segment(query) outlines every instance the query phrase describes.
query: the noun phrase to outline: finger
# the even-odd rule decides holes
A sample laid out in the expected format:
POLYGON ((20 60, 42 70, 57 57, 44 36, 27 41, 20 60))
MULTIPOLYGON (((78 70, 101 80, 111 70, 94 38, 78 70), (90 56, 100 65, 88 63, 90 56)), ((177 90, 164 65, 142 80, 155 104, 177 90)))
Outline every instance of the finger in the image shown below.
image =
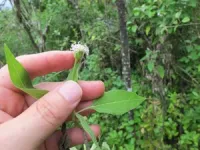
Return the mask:
POLYGON ((8 121, 12 119, 13 117, 3 111, 0 110, 0 124, 1 124, 8 121))
MULTIPOLYGON (((84 102, 78 103, 80 104, 76 107, 75 111, 78 112, 82 110, 87 107, 91 106, 92 105, 92 101, 86 101, 88 102, 84 102)), ((89 109, 86 110, 79 113, 82 114, 80 115, 87 116, 95 112, 95 110, 89 109)), ((72 113, 67 119, 66 121, 70 121, 72 118, 72 113)))
POLYGON ((45 143, 46 149, 47 150, 59 150, 59 145, 60 139, 62 135, 61 131, 57 131, 49 137, 46 141, 45 143))
MULTIPOLYGON (((85 102, 81 102, 78 106, 77 105, 76 112, 78 112, 82 110, 91 106, 93 102, 94 101, 89 101, 85 102)), ((86 110, 81 112, 81 115, 87 116, 90 115, 90 114, 95 112, 95 110, 89 109, 86 110)))
MULTIPOLYGON (((88 107, 92 105, 92 101, 86 101, 88 102, 83 102, 79 103, 79 104, 75 109, 76 112, 78 112, 82 110, 87 107, 88 107)), ((89 109, 86 110, 79 113, 82 114, 80 115, 87 116, 95 112, 95 110, 89 109)), ((66 121, 68 121, 72 120, 72 114, 70 114, 70 115, 67 119, 66 121)))
POLYGON ((85 100, 93 100, 98 98, 102 96, 105 90, 105 87, 103 82, 101 81, 80 81, 78 82, 82 89, 83 93, 82 99, 85 100))
MULTIPOLYGON (((84 138, 84 133, 83 129, 77 128, 71 128, 73 129, 69 129, 67 132, 68 137, 70 146, 72 147, 73 146, 79 145, 84 143, 85 137, 84 138)), ((56 149, 57 145, 58 146, 60 139, 62 135, 62 133, 60 132, 56 132, 55 134, 48 139, 46 143, 47 147, 48 150, 52 150, 56 149)), ((100 127, 97 125, 90 125, 91 129, 96 137, 98 137, 100 134, 100 127)), ((90 141, 91 141, 91 137, 87 134, 86 133, 87 137, 87 140, 90 141)))
POLYGON ((3 87, 0 87, 0 95, 3 95, 1 96, 0 97, 0 110, 1 110, 10 115, 13 117, 15 117, 21 113, 24 109, 25 106, 26 108, 26 102, 23 95, 17 94, 19 93, 13 92, 13 91, 3 87))
MULTIPOLYGON (((74 128, 67 131, 67 132, 69 136, 70 142, 71 140, 70 146, 74 146, 76 145, 83 144, 84 142, 84 131, 82 129, 78 128, 74 128)), ((100 134, 100 127, 98 125, 95 125, 91 126, 91 128, 95 136, 98 137, 100 134)), ((90 142, 91 138, 87 133, 86 135, 88 140, 89 140, 90 142)))
MULTIPOLYGON (((97 98, 98 98, 103 95, 105 89, 104 84, 102 81, 80 81, 78 82, 80 86, 81 87, 83 92, 82 101, 86 101, 93 100, 97 98)), ((35 86, 36 88, 51 91, 55 89, 64 83, 62 82, 44 82, 42 83, 41 83, 35 86)), ((26 96, 27 105, 29 106, 33 104, 33 103, 37 101, 36 100, 29 96, 26 96)))
MULTIPOLYGON (((37 76, 41 76, 52 72, 62 71, 63 70, 70 69, 73 65, 74 61, 74 57, 72 52, 68 51, 49 51, 51 52, 46 52, 38 54, 36 54, 21 56, 17 58, 19 61, 24 67, 28 72, 31 78, 33 78, 37 76)), ((7 66, 4 66, 0 71, 0 85, 4 85, 4 87, 15 89, 10 79, 7 66)))
POLYGON ((49 137, 67 118, 73 111, 76 107, 80 101, 82 94, 82 90, 76 82, 72 81, 67 81, 62 85, 58 88, 50 92, 43 97, 26 110, 26 111, 14 119, 6 123, 2 124, 0 129, 0 133, 4 133, 0 137, 0 141, 12 141, 12 144, 12 145, 4 143, 0 143, 9 147, 6 149, 14 149, 16 148, 11 146, 18 145, 17 149, 33 149, 37 147, 43 143, 47 137, 49 137), (11 131, 5 133, 4 131, 11 131), (31 139, 30 137, 31 134, 31 139))
MULTIPOLYGON (((82 110, 87 107, 91 106, 93 101, 87 101, 85 102, 80 102, 76 108, 75 111, 77 112, 82 110)), ((80 113, 82 114, 80 115, 87 116, 95 112, 95 110, 89 109, 86 110, 80 113)), ((29 99, 31 100, 28 100, 29 105, 31 105, 37 101, 33 99, 29 99)), ((67 121, 71 120, 71 114, 67 119, 67 121)))
MULTIPOLYGON (((92 100, 96 99, 103 95, 104 91, 105 91, 105 87, 103 82, 101 81, 78 81, 79 84, 82 89, 83 93, 82 99, 83 101, 92 100)), ((62 82, 45 82, 41 83, 37 85, 36 84, 36 88, 42 89, 50 91, 54 90, 56 88, 62 84, 64 83, 62 82)))

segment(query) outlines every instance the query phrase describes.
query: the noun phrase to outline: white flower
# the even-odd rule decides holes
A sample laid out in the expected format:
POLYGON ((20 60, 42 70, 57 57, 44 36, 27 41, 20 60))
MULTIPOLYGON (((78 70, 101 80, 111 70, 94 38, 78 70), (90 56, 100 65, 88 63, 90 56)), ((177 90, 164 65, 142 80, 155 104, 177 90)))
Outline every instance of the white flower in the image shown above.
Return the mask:
POLYGON ((87 45, 83 44, 85 45, 79 43, 75 44, 77 43, 71 45, 71 49, 69 50, 76 52, 82 51, 83 52, 87 55, 89 55, 89 47, 88 49, 87 45))

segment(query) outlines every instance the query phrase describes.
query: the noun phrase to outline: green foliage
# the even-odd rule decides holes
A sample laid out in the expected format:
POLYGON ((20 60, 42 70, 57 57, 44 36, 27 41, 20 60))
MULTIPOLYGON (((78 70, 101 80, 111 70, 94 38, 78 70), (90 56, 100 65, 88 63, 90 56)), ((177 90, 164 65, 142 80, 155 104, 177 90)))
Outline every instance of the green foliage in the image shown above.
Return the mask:
POLYGON ((4 49, 6 58, 6 62, 7 62, 10 75, 12 81, 15 86, 29 95, 37 99, 41 97, 47 93, 49 91, 43 90, 35 89, 32 84, 31 80, 28 73, 20 63, 16 60, 14 56, 11 52, 7 45, 4 45, 4 49))
POLYGON ((32 47, 31 43, 28 39, 28 37, 23 29, 21 25, 18 24, 12 11, 6 10, 4 10, 0 12, 0 50, 0 60, 5 63, 5 58, 2 56, 4 55, 3 52, 4 43, 7 43, 10 47, 11 49, 15 50, 14 53, 14 54, 21 55, 26 53, 30 53, 34 51, 32 47), (16 44, 17 43, 19 44, 16 44))
POLYGON ((100 99, 95 100, 91 106, 89 107, 91 108, 97 111, 97 112, 104 113, 112 114, 117 115, 121 115, 139 106, 145 99, 146 98, 137 95, 136 93, 124 91, 125 90, 111 90, 111 91, 104 93, 104 96, 99 98, 100 99))
MULTIPOLYGON (((95 100, 93 104, 90 106, 79 111, 79 112, 74 114, 77 118, 79 121, 81 126, 90 136, 92 140, 96 145, 96 150, 100 149, 99 145, 93 132, 89 126, 82 116, 78 114, 79 113, 85 110, 90 109, 96 110, 97 112, 117 115, 121 115, 135 108, 141 104, 141 103, 146 99, 136 94, 135 93, 122 90, 112 90, 114 91, 107 92, 101 97, 99 99, 95 100)), ((37 99, 41 98, 43 96, 49 92, 47 91, 41 90, 33 88, 32 82, 30 78, 28 73, 22 65, 17 61, 7 45, 4 45, 4 49, 6 58, 6 61, 8 65, 10 76, 12 81, 15 86, 29 95, 37 99)), ((80 64, 81 66, 81 61, 84 55, 83 49, 82 51, 79 51, 75 52, 75 63, 68 76, 67 79, 68 80, 78 81, 79 72, 80 64)))
POLYGON ((163 67, 164 66, 158 65, 157 67, 157 71, 158 75, 162 78, 164 78, 165 71, 163 67))
MULTIPOLYGON (((112 150, 118 150, 167 149, 190 149, 197 150, 200 146, 200 100, 200 90, 199 86, 200 78, 200 61, 199 34, 200 28, 199 24, 200 10, 199 1, 195 0, 127 0, 127 26, 131 56, 132 79, 133 91, 148 98, 134 111, 133 120, 130 120, 128 114, 117 116, 95 114, 88 118, 91 123, 96 123, 100 124, 102 133, 100 139, 100 144, 106 141, 112 150)), ((51 18, 50 29, 47 35, 46 44, 47 50, 58 49, 68 49, 71 44, 75 41, 81 41, 88 44, 91 54, 84 63, 80 73, 80 78, 84 80, 103 80, 107 90, 114 89, 124 89, 124 84, 121 78, 121 66, 119 28, 115 1, 99 0, 98 1, 80 0, 78 10, 68 1, 60 0, 48 0, 40 1, 35 0, 33 7, 36 15, 33 17, 35 21, 40 23, 42 30, 51 18)), ((13 13, 9 10, 5 10, 0 13, 0 50, 2 46, 1 43, 7 43, 16 55, 31 53, 35 51, 22 26, 16 20, 13 13)), ((63 81, 67 75, 66 72, 57 74, 53 73, 43 78, 37 79, 38 81, 63 81)), ((2 51, 0 51, 0 60, 4 62, 2 51)))

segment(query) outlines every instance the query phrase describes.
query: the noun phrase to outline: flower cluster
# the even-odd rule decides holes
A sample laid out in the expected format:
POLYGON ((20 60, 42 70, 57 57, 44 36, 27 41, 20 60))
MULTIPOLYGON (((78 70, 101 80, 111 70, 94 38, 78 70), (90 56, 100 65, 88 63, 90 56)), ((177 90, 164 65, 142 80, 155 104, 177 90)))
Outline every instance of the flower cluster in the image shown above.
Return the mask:
POLYGON ((85 53, 87 55, 89 55, 89 47, 88 49, 87 45, 83 44, 85 45, 83 45, 79 43, 75 44, 73 44, 71 45, 71 49, 69 50, 76 52, 80 52, 81 51, 85 53))

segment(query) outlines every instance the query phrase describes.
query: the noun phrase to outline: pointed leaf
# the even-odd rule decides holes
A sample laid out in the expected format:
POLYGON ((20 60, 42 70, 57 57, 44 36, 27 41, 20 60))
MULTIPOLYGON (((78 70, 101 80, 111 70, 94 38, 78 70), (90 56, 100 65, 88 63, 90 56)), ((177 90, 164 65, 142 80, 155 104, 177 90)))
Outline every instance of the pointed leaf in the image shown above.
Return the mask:
POLYGON ((180 18, 180 16, 182 12, 180 11, 175 14, 175 18, 180 18))
POLYGON ((94 102, 90 108, 96 110, 97 112, 104 113, 112 114, 117 115, 121 115, 135 108, 141 104, 145 99, 144 97, 139 96, 135 93, 133 92, 129 92, 122 90, 111 90, 113 91, 106 92, 103 96, 96 100, 94 102))
POLYGON ((22 66, 15 58, 13 54, 12 54, 10 50, 7 46, 8 45, 4 45, 4 48, 6 60, 7 62, 10 75, 11 78, 13 83, 18 87, 22 87, 33 88, 30 77, 29 76, 27 72, 22 66))
POLYGON ((43 96, 49 92, 45 90, 43 90, 32 88, 20 88, 20 89, 29 95, 36 99, 38 99, 42 97, 43 96))
POLYGON ((111 150, 109 146, 106 142, 103 142, 102 145, 102 149, 105 150, 111 150))
POLYGON ((80 123, 83 128, 90 136, 92 140, 96 145, 98 147, 99 147, 98 143, 94 134, 90 127, 86 121, 82 116, 77 113, 76 112, 76 116, 80 122, 80 123))
POLYGON ((32 84, 31 80, 28 73, 21 64, 17 61, 12 53, 6 44, 4 44, 4 49, 6 60, 8 67, 9 72, 12 83, 13 81, 14 86, 20 89, 31 96, 37 99, 41 97, 49 91, 43 90, 35 89, 32 84))
POLYGON ((156 70, 157 68, 157 74, 163 79, 165 74, 165 70, 164 70, 163 66, 159 65, 160 66, 157 66, 156 70))
POLYGON ((190 18, 188 17, 186 17, 181 20, 183 21, 181 22, 186 23, 190 21, 190 18))
POLYGON ((149 71, 152 72, 154 68, 154 63, 155 62, 152 61, 148 62, 147 66, 149 71))
POLYGON ((132 32, 135 33, 136 33, 136 32, 138 28, 138 26, 137 25, 133 25, 131 28, 132 32))
POLYGON ((149 27, 148 25, 145 30, 146 35, 149 35, 149 33, 151 29, 150 25, 149 27))

